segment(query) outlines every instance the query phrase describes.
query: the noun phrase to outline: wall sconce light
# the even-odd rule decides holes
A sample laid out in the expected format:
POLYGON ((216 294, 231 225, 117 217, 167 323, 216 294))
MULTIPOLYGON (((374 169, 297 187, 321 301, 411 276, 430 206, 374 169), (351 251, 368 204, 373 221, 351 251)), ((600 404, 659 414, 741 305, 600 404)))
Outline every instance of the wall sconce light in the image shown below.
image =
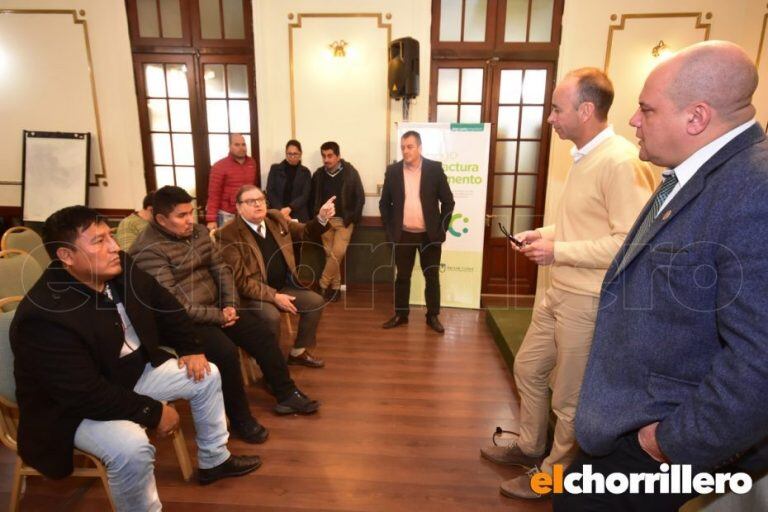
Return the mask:
POLYGON ((665 41, 661 40, 652 48, 651 53, 654 58, 667 57, 671 52, 670 48, 663 42, 665 41))
POLYGON ((329 46, 333 52, 333 57, 346 57, 346 52, 345 48, 350 44, 343 40, 339 40, 341 41, 336 41, 332 42, 329 46))

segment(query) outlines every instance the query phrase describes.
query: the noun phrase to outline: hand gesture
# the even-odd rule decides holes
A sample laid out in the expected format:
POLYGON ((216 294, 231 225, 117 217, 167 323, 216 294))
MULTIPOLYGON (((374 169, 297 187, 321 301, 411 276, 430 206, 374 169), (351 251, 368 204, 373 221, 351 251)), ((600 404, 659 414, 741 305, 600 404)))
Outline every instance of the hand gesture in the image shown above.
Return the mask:
POLYGON ((334 202, 337 196, 333 196, 320 207, 318 214, 318 218, 323 222, 325 222, 336 215, 334 202))
POLYGON ((274 300, 277 307, 283 311, 289 312, 293 314, 297 314, 298 310, 293 303, 296 297, 289 295, 280 293, 276 293, 274 300))
POLYGON ((210 366, 204 354, 194 354, 185 356, 179 358, 177 367, 182 368, 186 366, 187 370, 187 374, 189 378, 194 379, 196 382, 204 380, 205 376, 210 374, 211 372, 210 366))
POLYGON ((222 309, 222 313, 224 317, 224 321, 221 327, 229 327, 235 324, 239 317, 235 308, 230 306, 229 306, 222 309))
POLYGON ((157 435, 160 439, 171 435, 178 429, 180 420, 177 411, 172 407, 164 403, 163 406, 161 418, 156 428, 157 435))

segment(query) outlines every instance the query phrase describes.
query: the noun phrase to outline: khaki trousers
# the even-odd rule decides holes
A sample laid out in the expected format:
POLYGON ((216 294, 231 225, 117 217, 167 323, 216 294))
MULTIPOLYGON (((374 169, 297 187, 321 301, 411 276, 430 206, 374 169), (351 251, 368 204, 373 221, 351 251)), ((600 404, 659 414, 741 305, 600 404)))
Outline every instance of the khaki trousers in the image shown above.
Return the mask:
POLYGON ((549 410, 549 386, 552 390, 551 406, 556 416, 556 422, 553 447, 542 463, 541 470, 551 474, 553 464, 563 464, 566 468, 579 452, 575 437, 574 420, 578 399, 593 336, 599 298, 586 295, 578 295, 550 287, 542 301, 534 310, 532 320, 514 363, 514 375, 520 398, 520 434, 518 445, 525 454, 532 456, 542 455, 545 451, 549 410))
POLYGON ((340 265, 344 257, 351 238, 354 227, 354 223, 350 223, 349 226, 345 227, 341 218, 334 217, 329 220, 330 227, 322 236, 322 242, 324 247, 326 258, 325 266, 319 283, 321 288, 326 289, 339 289, 341 285, 340 265))

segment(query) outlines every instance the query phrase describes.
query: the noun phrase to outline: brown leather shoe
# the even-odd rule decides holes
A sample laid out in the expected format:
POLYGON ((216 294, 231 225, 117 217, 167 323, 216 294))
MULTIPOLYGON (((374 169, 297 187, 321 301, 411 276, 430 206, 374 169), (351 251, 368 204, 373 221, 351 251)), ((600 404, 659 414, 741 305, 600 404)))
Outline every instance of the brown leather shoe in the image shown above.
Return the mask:
POLYGON ((545 496, 533 491, 531 487, 531 481, 534 474, 540 470, 536 466, 525 474, 513 478, 502 483, 500 487, 500 492, 504 497, 527 499, 539 499, 545 496))
POLYGON ((308 350, 304 350, 301 354, 297 356, 289 355, 287 362, 290 365, 301 365, 306 366, 312 368, 321 368, 325 366, 325 364, 323 360, 314 357, 308 350))
POLYGON ((436 332, 441 334, 444 333, 444 328, 438 319, 437 315, 428 315, 426 318, 426 322, 429 327, 436 332))

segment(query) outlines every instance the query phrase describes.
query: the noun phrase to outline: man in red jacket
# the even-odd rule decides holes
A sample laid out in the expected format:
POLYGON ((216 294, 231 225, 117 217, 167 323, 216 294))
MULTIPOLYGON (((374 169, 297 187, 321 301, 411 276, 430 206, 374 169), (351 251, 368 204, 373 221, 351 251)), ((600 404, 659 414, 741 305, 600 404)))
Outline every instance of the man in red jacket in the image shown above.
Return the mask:
POLYGON ((208 198, 206 210, 206 225, 210 230, 221 226, 233 218, 236 212, 235 199, 237 192, 242 185, 249 184, 255 184, 256 170, 256 164, 253 158, 247 156, 247 149, 244 136, 240 134, 230 134, 229 155, 213 164, 209 177, 208 192, 208 198))

